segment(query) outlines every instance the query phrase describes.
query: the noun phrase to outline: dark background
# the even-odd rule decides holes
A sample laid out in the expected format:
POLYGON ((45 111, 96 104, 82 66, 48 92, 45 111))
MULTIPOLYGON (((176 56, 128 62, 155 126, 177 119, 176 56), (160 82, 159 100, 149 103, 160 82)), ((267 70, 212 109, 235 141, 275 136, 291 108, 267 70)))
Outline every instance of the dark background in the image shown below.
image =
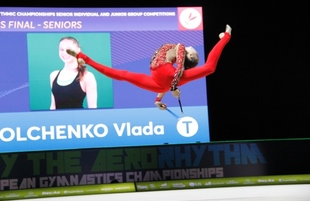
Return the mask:
MULTIPOLYGON (((310 109, 309 80, 308 76, 309 60, 309 8, 306 0, 292 1, 222 0, 207 0, 167 1, 160 0, 150 1, 126 1, 120 0, 102 1, 88 0, 86 1, 47 1, 17 2, 11 1, 1 2, 1 6, 20 6, 77 7, 148 7, 177 6, 202 6, 204 14, 205 40, 206 54, 218 40, 218 34, 225 29, 225 25, 229 24, 233 28, 231 40, 224 50, 215 73, 207 78, 211 141, 270 139, 293 138, 310 138, 310 120, 309 115, 310 109)), ((197 90, 193 96, 203 92, 197 90)))

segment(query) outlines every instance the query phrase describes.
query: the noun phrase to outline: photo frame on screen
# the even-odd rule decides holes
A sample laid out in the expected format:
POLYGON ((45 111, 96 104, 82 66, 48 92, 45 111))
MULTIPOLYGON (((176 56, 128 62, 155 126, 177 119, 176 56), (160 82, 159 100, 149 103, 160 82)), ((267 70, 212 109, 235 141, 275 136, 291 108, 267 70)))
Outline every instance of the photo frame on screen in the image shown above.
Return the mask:
MULTIPOLYGON (((30 110, 49 110, 50 106, 51 93, 51 89, 49 77, 50 73, 54 70, 61 70, 64 64, 59 57, 58 48, 60 40, 65 37, 74 37, 82 47, 83 51, 90 52, 97 60, 110 66, 111 66, 111 58, 110 33, 27 33, 28 57, 29 80, 30 100, 30 110), (91 47, 97 47, 94 49, 91 47), (36 95, 40 93, 40 96, 36 95)), ((97 84, 97 108, 113 108, 113 93, 112 80, 102 75, 98 72, 91 68, 86 69, 92 72, 95 76, 97 84)), ((84 100, 83 108, 88 108, 86 98, 84 100)))

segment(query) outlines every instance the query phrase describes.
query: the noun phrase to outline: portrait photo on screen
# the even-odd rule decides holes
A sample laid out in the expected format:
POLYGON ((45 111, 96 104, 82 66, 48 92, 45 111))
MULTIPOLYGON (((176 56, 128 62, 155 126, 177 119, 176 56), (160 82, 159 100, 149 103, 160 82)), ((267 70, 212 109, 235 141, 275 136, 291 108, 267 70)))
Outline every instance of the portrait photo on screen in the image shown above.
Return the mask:
MULTIPOLYGON (((77 66, 77 62, 73 63, 75 69, 62 69, 65 65, 62 57, 67 57, 68 63, 72 60, 76 60, 75 58, 69 55, 62 49, 61 44, 69 40, 69 46, 64 46, 64 48, 69 47, 73 43, 78 43, 78 46, 84 51, 90 52, 99 61, 108 65, 111 65, 111 56, 110 33, 27 33, 28 56, 29 83, 30 97, 30 110, 49 110, 51 105, 52 87, 53 81, 57 78, 59 83, 56 85, 64 87, 69 86, 67 91, 63 90, 64 94, 59 94, 60 98, 73 91, 76 93, 86 93, 83 97, 83 103, 82 108, 109 108, 113 107, 113 93, 112 80, 100 74, 92 68, 85 68, 89 72, 94 76, 96 88, 92 95, 96 97, 88 97, 87 79, 83 78, 77 83, 78 73, 75 66, 77 66), (95 98, 93 105, 89 106, 87 100, 90 100, 95 98), (78 85, 75 90, 74 86, 70 87, 75 81, 78 85), (52 72, 55 72, 52 80, 49 79, 52 72), (62 71, 64 75, 61 81, 60 77, 62 71), (71 73, 73 75, 67 75, 71 73)), ((67 105, 67 109, 80 108, 78 106, 62 103, 64 106, 60 108, 65 109, 64 105, 67 105)), ((74 102, 78 101, 66 96, 68 102, 74 102)), ((71 94, 78 99, 82 95, 77 95, 71 94)), ((63 102, 67 100, 59 100, 63 102)))

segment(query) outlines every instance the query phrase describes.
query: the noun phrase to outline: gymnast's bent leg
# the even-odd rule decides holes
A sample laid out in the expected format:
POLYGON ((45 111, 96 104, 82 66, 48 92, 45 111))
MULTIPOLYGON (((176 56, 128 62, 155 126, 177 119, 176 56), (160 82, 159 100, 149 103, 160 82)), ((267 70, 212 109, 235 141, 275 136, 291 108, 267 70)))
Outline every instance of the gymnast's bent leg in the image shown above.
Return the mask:
POLYGON ((213 48, 208 55, 207 60, 203 66, 200 66, 189 69, 184 71, 182 76, 178 84, 180 86, 185 84, 191 81, 205 77, 214 72, 216 68, 218 61, 225 46, 229 41, 231 37, 231 35, 229 32, 225 32, 224 35, 220 35, 220 37, 222 37, 218 42, 213 48))

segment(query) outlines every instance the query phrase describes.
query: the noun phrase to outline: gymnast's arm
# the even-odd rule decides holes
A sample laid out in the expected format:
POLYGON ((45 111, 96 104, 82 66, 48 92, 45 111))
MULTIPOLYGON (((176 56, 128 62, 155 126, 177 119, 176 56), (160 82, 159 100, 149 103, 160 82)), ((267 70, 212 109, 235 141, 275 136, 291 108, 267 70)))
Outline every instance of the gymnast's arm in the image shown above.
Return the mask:
POLYGON ((166 104, 161 102, 162 99, 165 94, 166 93, 158 93, 158 94, 155 100, 155 105, 161 110, 165 110, 167 108, 166 104))
POLYGON ((171 91, 173 96, 178 98, 180 95, 180 91, 177 87, 179 80, 183 73, 184 69, 185 54, 186 54, 185 50, 185 46, 183 44, 179 43, 180 44, 177 44, 175 48, 176 52, 175 57, 175 61, 177 66, 176 68, 174 77, 171 83, 171 91))

